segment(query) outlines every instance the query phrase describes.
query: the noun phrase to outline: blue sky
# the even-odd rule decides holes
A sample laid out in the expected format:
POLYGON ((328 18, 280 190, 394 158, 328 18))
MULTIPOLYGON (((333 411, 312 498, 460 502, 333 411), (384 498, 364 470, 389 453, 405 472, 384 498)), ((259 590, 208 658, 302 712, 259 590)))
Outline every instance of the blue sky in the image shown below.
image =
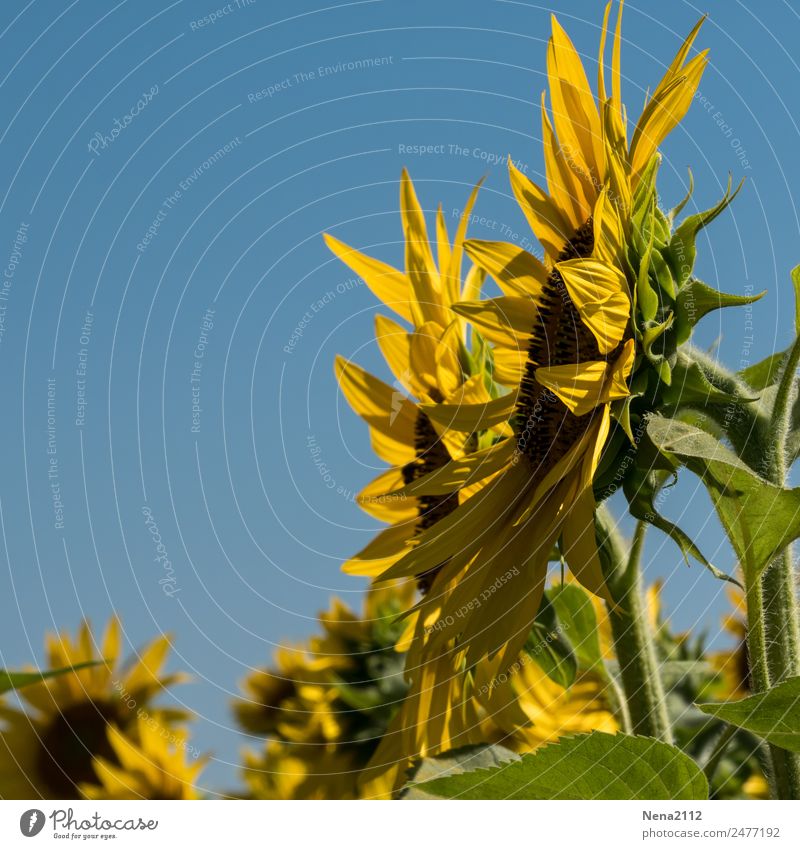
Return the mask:
MULTIPOLYGON (((357 606, 364 582, 340 574, 339 563, 364 544, 376 527, 351 498, 378 470, 362 424, 338 395, 331 362, 339 352, 385 375, 371 334, 376 300, 324 247, 320 233, 328 231, 399 266, 402 260, 397 178, 407 165, 427 211, 441 202, 453 225, 473 183, 486 174, 472 237, 531 239, 509 191, 503 159, 508 155, 536 179, 543 170, 539 113, 550 12, 555 11, 594 71, 601 2, 407 2, 376 0, 350 3, 190 2, 6 2, 0 10, 0 259, 5 273, 0 298, 0 505, 0 647, 4 666, 39 661, 44 632, 120 613, 131 650, 162 630, 175 636, 175 664, 196 677, 176 694, 199 715, 195 745, 215 752, 206 783, 231 788, 243 738, 232 726, 229 704, 247 670, 267 662, 275 646, 307 636, 334 592, 357 606)), ((707 318, 698 339, 734 367, 787 346, 794 314, 788 271, 800 258, 795 190, 798 181, 798 15, 787 1, 758 5, 710 0, 701 7, 679 1, 626 3, 623 63, 625 98, 633 116, 701 12, 710 14, 697 42, 712 58, 691 113, 663 148, 662 199, 669 206, 684 194, 689 165, 697 188, 689 210, 707 208, 722 194, 728 174, 747 181, 736 203, 700 239, 697 272, 706 282, 736 293, 769 290, 754 308, 707 318)), ((702 627, 716 640, 724 600, 720 585, 697 565, 687 570, 671 542, 652 536, 647 552, 647 578, 664 577, 666 610, 678 628, 702 627)), ((686 475, 663 504, 723 569, 733 565, 707 500, 686 475)))

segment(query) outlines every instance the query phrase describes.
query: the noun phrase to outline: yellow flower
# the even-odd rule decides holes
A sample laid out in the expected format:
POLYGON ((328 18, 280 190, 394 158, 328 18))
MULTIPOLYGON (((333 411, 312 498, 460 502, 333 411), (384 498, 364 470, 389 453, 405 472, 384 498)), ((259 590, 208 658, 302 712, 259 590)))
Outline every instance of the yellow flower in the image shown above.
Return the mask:
MULTIPOLYGON (((414 326, 410 331, 395 321, 380 315, 376 316, 376 336, 380 349, 396 379, 392 387, 341 356, 336 359, 336 374, 342 390, 350 405, 369 425, 372 445, 379 457, 391 465, 361 492, 357 501, 370 514, 391 525, 342 567, 347 573, 376 576, 407 552, 409 540, 447 515, 469 494, 469 490, 439 492, 433 495, 393 497, 392 493, 477 447, 474 432, 460 433, 450 423, 440 424, 430 418, 420 405, 481 404, 491 399, 482 368, 473 369, 465 344, 463 319, 451 310, 454 302, 477 294, 484 275, 472 271, 461 286, 461 269, 466 225, 479 187, 474 188, 451 245, 440 205, 437 217, 437 266, 429 240, 423 213, 408 174, 404 171, 401 180, 401 208, 406 250, 405 274, 361 253, 326 235, 329 248, 361 276, 383 301, 414 326)), ((417 576, 424 592, 436 570, 417 576)))
POLYGON ((235 703, 235 712, 242 726, 254 735, 267 737, 262 752, 245 752, 243 776, 252 797, 268 799, 360 799, 358 776, 369 760, 407 689, 402 677, 402 656, 394 649, 403 627, 397 617, 412 605, 414 582, 371 589, 367 594, 363 613, 359 617, 335 599, 330 610, 320 616, 324 633, 309 640, 308 647, 277 651, 273 668, 255 672, 243 683, 248 698, 235 703))
POLYGON ((620 94, 620 26, 618 21, 613 50, 611 96, 605 92, 603 48, 611 4, 605 9, 597 103, 576 50, 555 18, 548 53, 548 75, 554 127, 543 109, 545 151, 549 194, 510 165, 512 189, 546 253, 544 263, 517 247, 505 243, 467 242, 466 250, 472 260, 494 278, 503 292, 502 298, 453 305, 494 343, 495 378, 512 386, 510 393, 485 403, 421 405, 432 422, 468 433, 512 420, 514 435, 446 465, 399 490, 399 496, 430 497, 491 478, 490 482, 417 538, 417 545, 381 575, 383 579, 437 572, 431 592, 439 606, 428 605, 424 623, 418 623, 417 639, 426 644, 420 663, 431 662, 431 669, 419 671, 420 716, 447 714, 452 687, 440 685, 435 710, 423 700, 423 676, 449 681, 459 669, 471 669, 482 657, 499 655, 506 668, 516 660, 539 608, 552 549, 557 543, 572 572, 587 589, 609 601, 595 539, 593 479, 609 432, 611 403, 629 396, 628 380, 636 353, 630 323, 631 301, 625 254, 632 194, 663 137, 684 117, 706 62, 705 54, 685 61, 699 25, 687 39, 649 101, 628 145, 620 94), (445 653, 451 652, 451 674, 442 668, 445 653))
POLYGON ((161 673, 169 648, 169 638, 164 636, 153 641, 125 665, 120 664, 121 638, 119 621, 114 617, 108 625, 99 650, 88 623, 83 623, 74 642, 67 634, 47 636, 46 667, 61 668, 99 660, 99 665, 64 674, 21 689, 18 693, 28 707, 27 712, 0 705, 0 798, 43 798, 62 799, 79 798, 79 788, 100 784, 96 758, 102 758, 110 765, 120 765, 112 740, 121 736, 137 742, 140 716, 160 729, 171 729, 187 718, 182 711, 152 707, 151 703, 164 689, 184 679, 179 675, 165 675, 161 673))
POLYGON ((186 763, 184 755, 187 751, 187 735, 180 731, 169 731, 151 722, 140 720, 137 725, 134 740, 113 726, 108 726, 108 738, 114 756, 113 760, 97 755, 94 760, 94 770, 100 784, 90 783, 81 785, 80 789, 86 798, 110 800, 139 799, 166 800, 191 800, 199 798, 194 786, 198 775, 205 765, 205 758, 190 765, 186 763))

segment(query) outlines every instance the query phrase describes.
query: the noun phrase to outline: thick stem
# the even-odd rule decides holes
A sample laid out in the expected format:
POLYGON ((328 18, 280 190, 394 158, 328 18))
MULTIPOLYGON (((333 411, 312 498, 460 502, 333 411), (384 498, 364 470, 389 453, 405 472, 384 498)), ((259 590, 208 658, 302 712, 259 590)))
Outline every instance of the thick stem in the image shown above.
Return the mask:
MULTIPOLYGON (((760 578, 746 583, 748 615, 748 648, 754 692, 761 692, 784 679, 800 674, 800 628, 792 551, 790 546, 777 556, 760 578)), ((800 358, 800 334, 787 355, 770 415, 755 404, 735 404, 729 409, 706 409, 712 419, 723 429, 737 453, 749 466, 776 486, 785 486, 787 469, 787 442, 791 427, 791 414, 796 395, 796 374, 800 358)), ((800 755, 770 745, 773 772, 771 779, 773 794, 784 799, 800 799, 800 755)), ((697 359, 712 384, 733 395, 744 397, 740 379, 693 349, 691 355, 697 359)))
POLYGON ((640 563, 641 543, 641 530, 637 535, 631 558, 626 560, 621 544, 602 516, 599 538, 615 580, 611 582, 617 607, 608 611, 611 629, 633 733, 653 737, 667 743, 673 742, 650 624, 643 597, 640 563))
MULTIPOLYGON (((789 544, 768 567, 761 580, 766 652, 770 681, 774 685, 789 677, 800 675, 800 618, 798 611, 793 553, 789 544)), ((800 335, 790 350, 777 391, 772 415, 773 439, 768 456, 768 477, 774 485, 784 487, 786 482, 786 446, 791 423, 791 409, 796 393, 796 373, 800 357, 800 335)), ((800 798, 800 754, 770 746, 779 798, 800 798)))

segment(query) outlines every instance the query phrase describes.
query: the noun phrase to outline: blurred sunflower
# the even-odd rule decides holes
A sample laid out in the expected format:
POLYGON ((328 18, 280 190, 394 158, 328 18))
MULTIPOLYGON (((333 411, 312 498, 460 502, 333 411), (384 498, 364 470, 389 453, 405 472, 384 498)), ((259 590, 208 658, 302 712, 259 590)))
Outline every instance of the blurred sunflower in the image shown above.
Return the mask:
MULTIPOLYGON (((457 486, 428 495, 394 498, 391 493, 479 447, 479 436, 471 430, 464 433, 451 426, 441 426, 428 415, 421 405, 481 404, 492 398, 481 358, 486 352, 476 334, 472 354, 466 347, 464 320, 451 310, 456 301, 477 296, 484 274, 473 267, 462 287, 461 274, 466 228, 479 186, 474 189, 465 206, 452 245, 440 204, 436 220, 438 266, 434 258, 424 217, 412 182, 404 169, 401 179, 400 201, 405 243, 405 273, 352 249, 329 235, 324 236, 330 249, 365 281, 384 303, 413 326, 411 330, 386 316, 376 315, 375 328, 378 345, 396 379, 392 387, 341 356, 336 358, 336 373, 341 389, 352 407, 369 425, 373 450, 392 467, 382 473, 360 493, 357 500, 364 510, 391 525, 342 567, 347 573, 374 576, 388 567, 408 550, 408 541, 449 514, 471 491, 457 486)), ((426 592, 435 574, 436 568, 416 574, 420 588, 426 592)))
POLYGON ((188 750, 186 733, 176 730, 165 735, 163 728, 151 722, 139 720, 135 735, 128 736, 114 726, 108 726, 108 740, 114 755, 113 761, 97 754, 93 765, 99 784, 89 783, 81 785, 80 790, 87 799, 121 800, 134 799, 165 800, 192 800, 200 798, 194 787, 198 775, 205 765, 205 758, 188 765, 184 756, 188 750))
MULTIPOLYGON (((620 74, 621 6, 614 38, 611 95, 605 91, 604 50, 611 4, 607 6, 603 25, 596 102, 578 54, 559 22, 553 18, 547 65, 553 119, 542 109, 548 190, 538 187, 509 162, 512 190, 545 252, 545 262, 511 244, 470 241, 464 247, 473 262, 493 277, 504 293, 500 298, 453 305, 494 344, 495 379, 510 385, 511 392, 486 403, 421 405, 434 424, 470 434, 509 419, 515 433, 464 458, 457 458, 399 490, 399 496, 434 497, 462 486, 491 481, 417 538, 415 547, 380 576, 386 579, 437 572, 431 592, 441 600, 435 619, 424 627, 425 657, 440 667, 445 653, 452 653, 451 670, 469 669, 483 657, 499 655, 506 668, 517 658, 541 603, 550 555, 556 543, 572 572, 588 590, 610 601, 596 545, 593 478, 609 433, 612 402, 623 402, 629 395, 628 381, 637 353, 631 321, 631 281, 627 260, 632 198, 661 141, 680 122, 692 100, 707 60, 705 52, 686 61, 700 24, 689 35, 648 102, 628 144, 620 74)), ((441 688, 435 704, 420 702, 420 716, 446 714, 449 688, 441 688)), ((430 671, 430 678, 448 679, 441 668, 430 671)), ((419 692, 435 692, 427 683, 419 692)))
POLYGON ((113 617, 98 648, 88 622, 82 624, 74 641, 66 634, 48 636, 46 643, 46 666, 52 668, 71 667, 82 663, 101 661, 98 665, 70 672, 20 689, 19 694, 27 711, 0 704, 0 799, 63 799, 80 798, 81 790, 103 785, 97 761, 119 768, 123 766, 114 743, 125 737, 134 744, 139 744, 139 717, 143 715, 158 728, 170 729, 186 720, 186 713, 177 710, 152 706, 153 700, 168 687, 185 679, 179 674, 166 675, 161 672, 169 650, 169 638, 165 635, 153 641, 126 664, 120 663, 121 633, 119 620, 113 617))
POLYGON ((397 618, 411 606, 414 590, 413 581, 402 585, 373 588, 367 594, 363 613, 360 617, 336 599, 330 610, 320 616, 323 633, 301 648, 278 650, 273 668, 253 672, 242 685, 247 697, 236 702, 233 709, 243 729, 255 736, 268 738, 261 752, 244 752, 244 778, 251 796, 266 799, 359 799, 358 775, 370 759, 407 689, 402 674, 402 656, 394 649, 404 627, 397 618))

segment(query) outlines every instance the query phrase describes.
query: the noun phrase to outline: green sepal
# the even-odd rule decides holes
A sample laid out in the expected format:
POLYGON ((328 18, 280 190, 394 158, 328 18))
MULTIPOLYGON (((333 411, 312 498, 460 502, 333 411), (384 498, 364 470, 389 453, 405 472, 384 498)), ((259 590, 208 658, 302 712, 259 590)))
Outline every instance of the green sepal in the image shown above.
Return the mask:
POLYGON ((674 222, 677 217, 683 210, 691 198, 694 190, 694 182, 693 175, 691 168, 687 168, 688 174, 689 186, 686 194, 678 204, 670 210, 667 217, 670 224, 674 222))
POLYGON ((674 232, 667 251, 679 288, 689 279, 696 259, 696 248, 695 243, 698 232, 709 224, 723 211, 729 206, 742 187, 744 180, 740 182, 736 189, 732 191, 732 176, 729 175, 727 188, 721 200, 713 207, 703 212, 689 216, 678 226, 674 232))
POLYGON ((710 287, 696 278, 690 278, 679 290, 676 299, 676 336, 677 344, 682 344, 688 340, 695 325, 707 314, 718 309, 734 306, 742 306, 754 303, 766 294, 766 290, 756 295, 750 296, 743 296, 724 293, 710 287))
POLYGON ((664 390, 662 397, 665 403, 672 406, 685 405, 692 405, 704 407, 710 404, 725 405, 731 403, 751 403, 758 400, 758 396, 744 397, 727 393, 713 386, 697 362, 679 354, 672 368, 673 380, 671 386, 664 390))

